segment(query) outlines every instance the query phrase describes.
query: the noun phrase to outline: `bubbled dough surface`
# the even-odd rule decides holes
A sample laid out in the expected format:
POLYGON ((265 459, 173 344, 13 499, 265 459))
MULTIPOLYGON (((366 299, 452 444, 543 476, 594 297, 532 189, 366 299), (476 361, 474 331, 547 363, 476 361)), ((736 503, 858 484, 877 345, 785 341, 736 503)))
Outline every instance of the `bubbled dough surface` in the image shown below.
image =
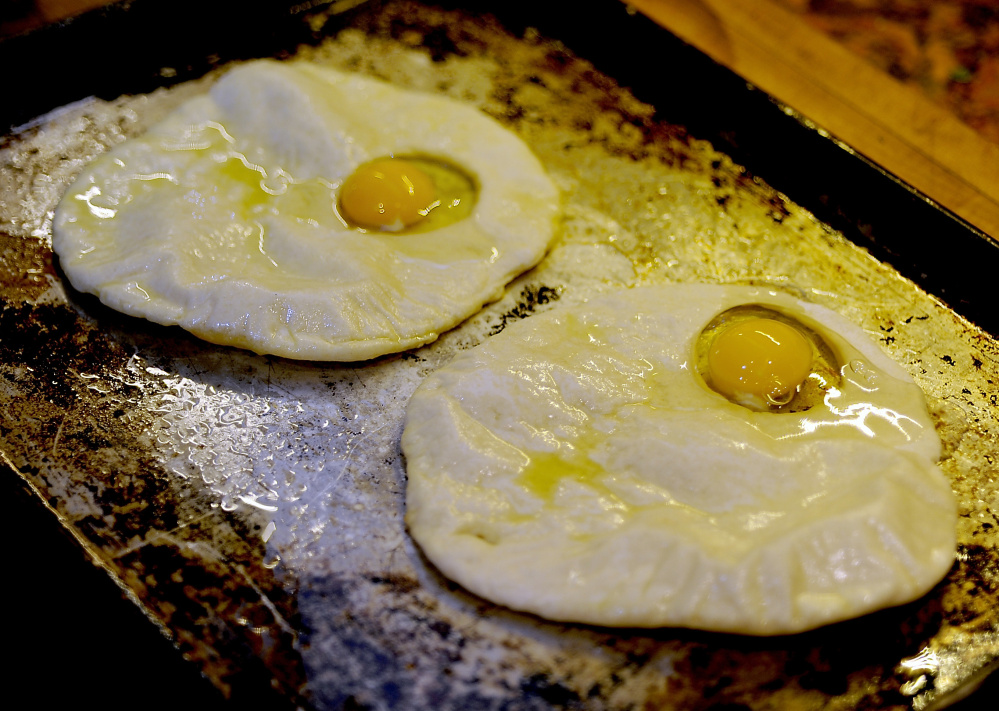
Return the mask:
POLYGON ((678 626, 758 634, 793 633, 920 597, 947 572, 955 552, 955 502, 947 481, 935 465, 941 449, 918 387, 857 328, 826 309, 753 287, 669 285, 629 289, 574 308, 557 309, 513 326, 430 376, 410 401, 403 438, 408 473, 407 524, 426 554, 444 573, 485 598, 552 619, 622 626, 678 626), (849 364, 840 398, 802 415, 751 413, 707 389, 689 369, 694 337, 713 316, 731 306, 754 302, 776 305, 819 328, 849 364), (563 477, 550 501, 516 481, 531 454, 538 452, 586 453, 607 472, 594 485, 563 477), (861 420, 877 436, 869 437, 856 426, 861 420))
POLYGON ((263 59, 232 70, 205 95, 188 101, 143 136, 123 143, 93 163, 68 191, 55 214, 53 246, 74 288, 96 294, 110 307, 163 324, 177 324, 209 341, 300 359, 357 361, 427 343, 499 296, 506 282, 541 259, 552 236, 559 195, 534 156, 517 137, 477 110, 445 98, 399 89, 383 82, 301 62, 286 64, 263 59), (207 138, 263 168, 274 185, 280 170, 299 183, 316 187, 318 179, 337 185, 361 163, 383 155, 426 154, 446 158, 475 176, 481 189, 473 216, 432 232, 407 235, 361 233, 344 227, 329 210, 327 218, 302 219, 289 201, 247 199, 245 185, 221 176, 207 149, 190 150, 207 138), (215 121, 235 140, 230 147, 217 139, 221 132, 212 128, 193 133, 190 127, 215 121), (81 196, 96 186, 102 193, 89 203, 116 214, 110 219, 96 215, 81 196))

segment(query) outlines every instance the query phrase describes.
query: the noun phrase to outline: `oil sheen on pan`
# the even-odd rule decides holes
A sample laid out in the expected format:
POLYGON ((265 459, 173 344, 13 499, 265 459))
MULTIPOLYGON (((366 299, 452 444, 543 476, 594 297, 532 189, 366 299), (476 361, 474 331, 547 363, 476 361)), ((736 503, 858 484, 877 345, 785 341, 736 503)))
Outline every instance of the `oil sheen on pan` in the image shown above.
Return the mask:
POLYGON ((543 261, 517 278, 492 302, 427 347, 348 365, 270 357, 204 342, 182 330, 119 314, 69 286, 51 248, 51 216, 63 194, 91 162, 208 89, 222 71, 149 94, 82 103, 42 118, 3 143, 3 318, 0 363, 6 416, 0 439, 5 458, 48 500, 87 547, 220 689, 266 688, 312 708, 497 708, 517 702, 528 708, 692 707, 706 702, 760 708, 782 704, 926 708, 996 658, 995 496, 989 479, 998 431, 993 402, 999 352, 993 339, 685 130, 656 121, 655 112, 582 58, 537 32, 511 31, 479 12, 447 12, 407 2, 391 2, 330 20, 315 46, 286 48, 294 57, 462 102, 492 117, 527 145, 561 193, 557 234, 543 261), (939 584, 911 603, 799 634, 766 638, 662 628, 641 630, 553 622, 486 602, 442 576, 413 543, 404 522, 406 474, 400 447, 406 404, 427 376, 519 321, 578 306, 620 289, 693 282, 774 290, 830 310, 862 331, 920 387, 942 449, 939 466, 957 497, 957 557, 939 584))

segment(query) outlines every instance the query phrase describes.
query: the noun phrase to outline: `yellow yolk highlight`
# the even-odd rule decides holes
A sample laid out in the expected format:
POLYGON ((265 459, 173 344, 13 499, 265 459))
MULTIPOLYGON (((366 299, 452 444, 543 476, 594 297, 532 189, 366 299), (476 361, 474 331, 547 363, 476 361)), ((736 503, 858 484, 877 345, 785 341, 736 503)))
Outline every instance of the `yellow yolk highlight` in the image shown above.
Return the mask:
POLYGON ((798 330, 780 321, 762 318, 754 318, 735 323, 715 337, 708 355, 708 366, 713 388, 733 401, 743 405, 768 403, 778 405, 787 403, 811 372, 813 356, 809 342, 798 330))
POLYGON ((346 179, 341 189, 339 203, 341 212, 348 221, 361 228, 397 231, 412 226, 425 218, 437 199, 435 186, 431 178, 421 169, 409 161, 393 158, 386 158, 373 161, 361 166, 346 179))

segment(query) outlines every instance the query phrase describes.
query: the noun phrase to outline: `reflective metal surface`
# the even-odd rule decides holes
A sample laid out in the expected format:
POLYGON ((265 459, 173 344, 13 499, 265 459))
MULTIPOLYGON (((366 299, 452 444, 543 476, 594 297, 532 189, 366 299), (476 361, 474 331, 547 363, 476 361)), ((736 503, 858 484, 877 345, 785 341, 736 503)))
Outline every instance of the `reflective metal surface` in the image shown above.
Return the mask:
MULTIPOLYGON (((117 314, 66 287, 49 247, 51 211, 71 179, 91 157, 129 136, 202 87, 185 85, 147 97, 87 101, 33 122, 2 142, 0 399, 4 403, 0 452, 146 614, 224 694, 266 687, 290 705, 325 708, 706 708, 718 703, 751 708, 932 708, 997 659, 996 610, 999 580, 994 529, 999 511, 993 471, 999 425, 993 415, 999 351, 994 339, 680 126, 657 121, 654 109, 550 37, 471 12, 445 12, 402 1, 339 16, 325 5, 295 15, 297 31, 311 38, 300 54, 469 102, 506 122, 534 149, 566 194, 563 235, 541 267, 513 282, 505 297, 432 345, 413 352, 352 366, 281 360, 203 343, 181 332, 117 314), (950 574, 924 600, 794 637, 750 638, 676 630, 619 630, 555 624, 494 607, 442 579, 417 551, 403 526, 405 470, 398 446, 407 398, 430 371, 514 321, 622 285, 673 280, 771 284, 835 309, 864 327, 925 388, 947 452, 943 465, 961 499, 960 553, 950 574)), ((640 35, 649 28, 615 3, 605 11, 640 35)), ((161 83, 172 84, 193 64, 163 64, 161 83)), ((276 53, 271 37, 260 52, 276 53)), ((297 51, 291 40, 277 54, 297 51)))

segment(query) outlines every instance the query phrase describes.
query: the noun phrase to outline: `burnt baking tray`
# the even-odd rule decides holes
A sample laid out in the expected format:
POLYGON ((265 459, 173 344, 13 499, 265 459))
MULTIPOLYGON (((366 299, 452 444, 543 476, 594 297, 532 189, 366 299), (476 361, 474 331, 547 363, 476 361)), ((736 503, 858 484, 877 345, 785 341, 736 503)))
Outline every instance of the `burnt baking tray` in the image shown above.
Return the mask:
MULTIPOLYGON (((3 596, 23 653, 16 675, 41 698, 100 699, 114 707, 197 705, 333 709, 930 708, 977 703, 988 689, 961 700, 999 660, 996 497, 991 477, 996 431, 992 377, 999 367, 999 319, 988 298, 999 261, 997 244, 625 5, 613 0, 576 7, 525 1, 424 4, 405 2, 208 3, 134 0, 0 43, 0 64, 6 68, 2 123, 0 378, 2 478, 15 550, 3 596), (789 286, 823 298, 855 318, 921 381, 949 450, 961 509, 958 559, 948 577, 921 601, 800 635, 761 639, 669 629, 619 630, 556 624, 494 607, 439 577, 408 538, 403 521, 405 474, 398 443, 406 397, 424 375, 511 321, 557 305, 584 280, 554 284, 542 270, 517 279, 501 300, 442 340, 415 352, 348 366, 293 362, 202 343, 184 333, 117 314, 67 285, 50 248, 52 202, 91 156, 126 135, 169 90, 239 60, 313 53, 362 72, 391 75, 394 51, 420 55, 429 74, 488 65, 492 88, 467 96, 546 150, 555 151, 546 131, 565 132, 566 147, 622 169, 575 178, 617 185, 624 171, 667 170, 710 206, 705 229, 733 244, 692 266, 687 278, 765 282, 767 265, 799 263, 793 239, 762 256, 740 251, 738 235, 801 232, 802 242, 829 247, 800 274, 829 273, 811 284, 801 275, 789 286), (161 90, 148 102, 123 99, 161 90)), ((625 193, 607 210, 636 271, 684 270, 686 258, 667 259, 628 218, 654 202, 625 193)))

